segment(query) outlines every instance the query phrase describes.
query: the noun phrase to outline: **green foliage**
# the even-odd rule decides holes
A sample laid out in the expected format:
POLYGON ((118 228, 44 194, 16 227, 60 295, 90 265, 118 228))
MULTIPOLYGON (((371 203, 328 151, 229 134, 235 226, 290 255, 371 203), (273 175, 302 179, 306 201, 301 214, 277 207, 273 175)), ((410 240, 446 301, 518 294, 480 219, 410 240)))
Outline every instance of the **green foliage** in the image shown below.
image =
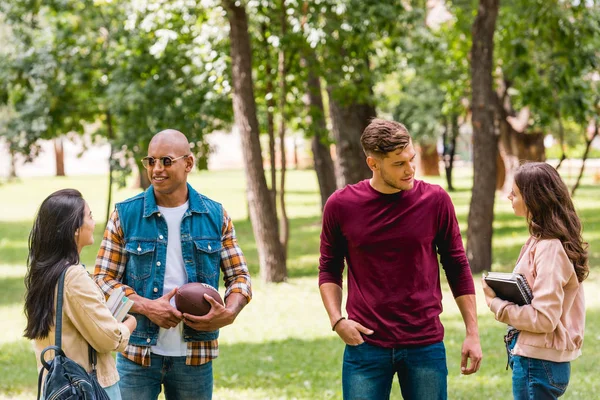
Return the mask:
POLYGON ((345 105, 353 103, 373 104, 373 85, 382 77, 398 68, 395 54, 401 47, 403 39, 414 27, 422 17, 422 9, 407 7, 407 3, 399 0, 384 2, 372 0, 367 1, 361 0, 327 0, 319 2, 308 2, 306 6, 306 18, 305 35, 310 46, 316 50, 321 64, 321 75, 326 78, 328 86, 333 89, 332 94, 340 104, 345 105))
POLYGON ((228 65, 224 57, 225 49, 225 36, 218 18, 218 11, 205 9, 195 2, 173 2, 155 1, 132 10, 133 15, 128 15, 124 26, 120 27, 114 40, 114 52, 110 58, 117 63, 108 79, 107 98, 112 113, 117 117, 120 136, 115 144, 125 146, 128 155, 138 157, 144 152, 151 137, 161 129, 172 128, 185 132, 190 141, 195 143, 199 154, 205 161, 206 147, 202 138, 204 134, 223 127, 231 120, 231 107, 229 103, 230 87, 228 76, 228 65))
MULTIPOLYGON (((310 127, 305 126, 307 111, 304 101, 306 91, 307 69, 301 60, 305 56, 306 44, 299 26, 297 11, 293 6, 283 1, 272 1, 265 0, 249 5, 247 11, 249 15, 249 30, 252 40, 252 54, 253 60, 255 97, 257 108, 257 115, 262 132, 267 132, 268 128, 267 123, 269 113, 273 114, 275 126, 283 118, 288 128, 292 131, 303 130, 309 137, 310 127), (281 76, 279 69, 280 52, 284 52, 285 76, 281 76), (279 85, 285 79, 286 93, 282 94, 279 85), (282 111, 280 106, 281 98, 285 94, 285 104, 282 111)), ((279 133, 277 128, 274 133, 279 133)))
POLYGON ((464 120, 469 112, 467 100, 470 96, 470 71, 469 67, 470 37, 470 25, 473 18, 469 7, 449 4, 452 15, 445 20, 431 25, 426 25, 425 7, 422 6, 420 19, 404 37, 397 52, 396 61, 402 68, 386 77, 384 83, 378 86, 381 108, 405 124, 417 141, 435 142, 451 118, 460 116, 464 120), (389 85, 391 81, 396 81, 397 85, 389 85))
POLYGON ((544 131, 559 119, 571 119, 582 126, 587 126, 591 116, 597 115, 597 106, 599 99, 597 83, 592 79, 599 62, 597 49, 600 44, 600 10, 597 5, 586 2, 568 2, 556 0, 546 1, 539 0, 533 1, 514 0, 502 3, 498 24, 496 42, 496 59, 501 72, 501 77, 512 89, 509 93, 516 109, 530 107, 532 114, 532 128, 544 131))
POLYGON ((405 77, 405 84, 402 91, 399 96, 399 103, 393 115, 394 120, 401 121, 407 128, 416 141, 423 142, 435 143, 439 135, 441 125, 444 121, 442 110, 444 102, 444 94, 440 88, 430 81, 413 77, 414 78, 405 77))
POLYGON ((5 19, 11 29, 6 39, 9 44, 10 50, 3 53, 0 74, 3 78, 2 93, 3 103, 15 111, 6 123, 2 133, 10 145, 11 150, 21 152, 29 160, 38 154, 39 148, 36 142, 40 139, 48 139, 69 131, 83 132, 81 122, 91 116, 87 110, 78 106, 82 101, 83 93, 75 88, 81 84, 81 75, 66 67, 67 54, 59 36, 50 25, 63 23, 60 17, 55 14, 42 9, 34 3, 34 7, 28 8, 21 2, 4 3, 0 11, 5 12, 5 19))
MULTIPOLYGON (((581 133, 572 135, 566 125, 575 124, 579 133, 596 114, 599 97, 596 75, 598 60, 597 48, 600 44, 600 9, 595 3, 583 2, 511 0, 501 2, 495 37, 495 83, 499 92, 508 87, 509 115, 527 106, 531 113, 528 130, 544 132, 559 136, 558 121, 566 127, 566 141, 583 142, 581 133)), ((405 122, 417 137, 441 131, 446 118, 453 115, 468 117, 470 105, 470 66, 471 28, 478 2, 469 0, 445 2, 451 17, 437 25, 426 26, 424 20, 407 33, 403 41, 403 52, 397 58, 402 68, 379 82, 380 108, 405 122), (399 82, 394 85, 388 84, 395 80, 399 82)))
POLYGON ((226 33, 219 9, 202 5, 200 1, 171 1, 155 0, 141 3, 103 0, 36 2, 17 0, 3 4, 0 9, 11 29, 12 50, 2 54, 0 97, 15 113, 2 132, 16 150, 35 158, 37 141, 42 138, 52 138, 71 131, 82 133, 84 126, 94 122, 94 134, 108 137, 120 158, 112 161, 114 167, 128 174, 130 158, 138 159, 145 151, 151 136, 162 129, 173 128, 183 131, 192 142, 201 167, 205 165, 209 150, 203 134, 228 126, 232 118, 228 72, 226 33))

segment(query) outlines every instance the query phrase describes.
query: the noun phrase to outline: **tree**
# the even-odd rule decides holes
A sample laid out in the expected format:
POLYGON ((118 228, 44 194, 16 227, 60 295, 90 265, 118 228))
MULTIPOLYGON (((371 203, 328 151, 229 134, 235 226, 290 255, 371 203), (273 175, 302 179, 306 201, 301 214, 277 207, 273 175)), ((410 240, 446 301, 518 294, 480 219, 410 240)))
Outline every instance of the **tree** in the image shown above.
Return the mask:
POLYGON ((325 117, 325 111, 322 96, 322 89, 320 79, 316 72, 318 61, 312 50, 307 49, 306 52, 305 64, 308 68, 307 91, 307 105, 309 108, 309 128, 312 132, 311 149, 313 154, 314 166, 317 177, 320 190, 321 204, 321 209, 323 209, 327 200, 336 190, 336 180, 333 160, 331 156, 329 138, 325 117))
MULTIPOLYGON (((558 168, 567 157, 565 124, 579 124, 579 131, 585 131, 597 114, 595 107, 596 89, 592 77, 597 72, 598 58, 597 48, 600 44, 600 14, 597 5, 591 2, 540 1, 509 0, 503 3, 501 15, 498 21, 498 91, 497 111, 500 126, 502 154, 506 171, 505 192, 512 184, 512 173, 522 160, 544 161, 543 137, 550 134, 558 138, 562 149, 558 168), (522 14, 523 6, 528 7, 528 13, 522 14)), ((584 144, 587 136, 583 136, 584 144)))
POLYGON ((17 0, 13 2, 2 4, 0 9, 11 29, 9 50, 3 55, 2 74, 5 81, 3 90, 5 94, 1 101, 14 111, 6 126, 4 134, 10 146, 10 152, 23 154, 28 162, 38 155, 40 148, 37 142, 41 139, 55 139, 56 167, 57 176, 64 175, 64 162, 61 135, 68 132, 83 132, 82 122, 90 119, 91 115, 83 100, 87 98, 88 92, 81 73, 70 67, 66 60, 69 48, 62 40, 59 33, 53 28, 67 23, 62 14, 43 7, 39 2, 28 2, 17 0))
MULTIPOLYGON (((407 124, 416 141, 427 148, 441 138, 443 143, 443 156, 448 190, 453 191, 452 173, 460 125, 468 123, 470 116, 471 78, 469 67, 469 55, 471 44, 469 39, 472 23, 473 1, 457 1, 443 4, 445 13, 439 13, 440 8, 434 8, 438 13, 424 13, 415 28, 404 37, 400 61, 405 67, 393 79, 400 88, 387 84, 385 92, 388 103, 393 104, 394 115, 407 124)), ((437 160, 432 157, 432 167, 437 173, 437 160)))
MULTIPOLYGON (((126 8, 122 11, 130 15, 128 23, 112 27, 111 35, 113 39, 109 47, 108 62, 112 65, 106 78, 105 98, 114 120, 115 134, 115 148, 120 149, 121 157, 135 160, 141 178, 146 176, 140 160, 145 154, 149 141, 156 132, 168 128, 175 128, 185 133, 192 145, 192 150, 198 161, 198 168, 205 167, 210 150, 204 136, 207 132, 228 127, 232 117, 229 102, 230 87, 225 53, 226 49, 226 32, 218 16, 219 10, 203 8, 199 2, 166 2, 156 1, 135 4, 131 10, 126 8)), ((129 163, 117 165, 124 175, 129 173, 129 163)))
MULTIPOLYGON (((286 135, 286 121, 287 117, 286 113, 287 93, 288 89, 286 81, 287 77, 288 63, 286 60, 286 52, 283 42, 279 49, 278 56, 279 94, 279 105, 280 123, 279 132, 280 154, 281 165, 280 170, 280 195, 279 199, 280 213, 280 241, 283 248, 286 259, 287 259, 287 251, 290 231, 289 226, 289 219, 287 215, 285 196, 285 183, 287 167, 285 139, 286 135)), ((280 5, 280 13, 281 36, 285 38, 288 30, 287 15, 287 10, 285 0, 281 0, 280 5)))
POLYGON ((372 118, 376 116, 375 99, 373 88, 377 78, 397 69, 395 53, 401 37, 413 27, 418 12, 410 9, 405 2, 398 0, 383 2, 372 0, 351 0, 337 1, 330 0, 321 2, 309 2, 305 13, 306 19, 305 37, 307 41, 317 54, 321 68, 320 75, 326 79, 330 117, 336 148, 336 159, 339 187, 355 183, 372 175, 365 161, 365 157, 360 144, 360 136, 372 118))
POLYGON ((287 274, 285 252, 279 240, 276 211, 266 183, 262 159, 252 77, 251 47, 248 29, 248 20, 245 7, 237 4, 234 0, 223 0, 223 5, 227 12, 227 16, 230 26, 230 37, 233 90, 233 109, 235 122, 242 139, 243 154, 246 168, 247 187, 251 221, 257 245, 261 269, 261 277, 268 282, 280 282, 286 279, 287 274))
POLYGON ((472 75, 472 113, 473 135, 473 166, 474 174, 473 189, 468 218, 467 243, 467 256, 473 273, 489 269, 492 264, 492 240, 496 178, 496 163, 489 160, 496 160, 497 140, 494 124, 495 101, 492 78, 493 69, 494 37, 496 22, 499 10, 499 0, 480 0, 477 14, 472 29, 471 71, 472 75))
MULTIPOLYGON (((205 9, 195 2, 164 2, 159 0, 137 3, 87 0, 83 2, 72 0, 45 3, 17 0, 8 4, 1 4, 20 40, 18 48, 10 54, 8 65, 8 101, 17 111, 13 121, 11 142, 31 158, 37 156, 36 143, 40 138, 53 138, 59 133, 70 131, 83 132, 83 124, 102 122, 95 135, 108 137, 115 151, 112 155, 122 159, 109 161, 116 171, 115 176, 120 183, 130 172, 129 160, 135 160, 141 170, 141 159, 153 134, 168 127, 179 129, 189 137, 200 166, 205 165, 209 148, 203 137, 205 132, 227 126, 231 118, 228 95, 230 88, 226 73, 225 40, 212 32, 223 32, 210 25, 220 20, 214 17, 215 10, 205 9), (37 23, 37 15, 43 15, 43 23, 37 23)), ((141 177, 147 176, 142 169, 141 177)))

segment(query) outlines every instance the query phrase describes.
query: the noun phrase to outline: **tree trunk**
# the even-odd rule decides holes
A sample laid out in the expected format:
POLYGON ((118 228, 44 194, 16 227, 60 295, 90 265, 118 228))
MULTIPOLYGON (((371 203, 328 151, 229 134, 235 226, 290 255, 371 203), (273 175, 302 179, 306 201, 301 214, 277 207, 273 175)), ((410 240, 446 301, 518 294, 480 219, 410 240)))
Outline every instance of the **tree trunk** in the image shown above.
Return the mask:
POLYGON ((265 50, 267 53, 266 64, 266 90, 268 95, 267 98, 267 132, 269 140, 269 151, 271 195, 273 204, 276 204, 277 193, 276 172, 276 150, 274 120, 273 110, 275 109, 274 90, 274 84, 273 86, 274 76, 270 60, 269 47, 266 35, 267 28, 266 23, 263 22, 261 27, 263 35, 263 40, 265 44, 265 50))
POLYGON ((560 110, 560 108, 558 108, 556 118, 557 116, 559 136, 559 141, 561 149, 561 156, 558 165, 556 166, 556 170, 560 170, 559 169, 564 161, 568 158, 566 151, 565 137, 564 132, 564 126, 562 122, 562 116, 560 110))
POLYGON ((523 108, 515 120, 515 112, 511 104, 511 100, 508 91, 510 87, 510 82, 504 80, 504 86, 500 96, 495 96, 496 100, 496 117, 498 121, 499 132, 498 153, 498 168, 496 186, 497 190, 502 190, 503 194, 508 194, 512 189, 515 173, 522 160, 535 161, 545 161, 544 135, 537 132, 525 133, 527 124, 520 120, 524 118, 525 122, 529 117, 529 112, 527 108, 523 108), (510 117, 514 120, 509 122, 510 117))
POLYGON ((294 168, 295 170, 299 170, 300 169, 298 151, 298 144, 297 139, 298 138, 294 137, 293 146, 294 164, 294 168))
POLYGON ((450 192, 454 191, 452 180, 453 164, 456 148, 456 143, 459 132, 458 120, 458 116, 456 114, 452 114, 450 118, 450 126, 446 125, 444 132, 444 161, 447 185, 448 189, 450 192))
POLYGON ((279 240, 276 210, 266 183, 261 152, 252 77, 250 37, 248 31, 248 23, 246 11, 243 6, 238 6, 235 0, 223 0, 230 26, 230 39, 233 89, 233 106, 235 123, 240 132, 244 159, 249 201, 250 215, 259 257, 261 276, 266 282, 280 282, 285 280, 287 276, 286 259, 284 250, 279 240))
POLYGON ((330 115, 332 122, 333 133, 336 143, 336 160, 338 167, 339 176, 337 177, 338 183, 337 187, 343 187, 349 184, 353 184, 365 179, 372 177, 372 172, 368 167, 366 163, 366 157, 362 149, 360 142, 360 138, 364 130, 372 118, 376 116, 375 106, 358 102, 343 103, 334 95, 334 91, 330 86, 328 89, 329 99, 330 115))
POLYGON ((53 140, 54 144, 55 154, 56 172, 56 176, 65 176, 64 156, 64 152, 63 141, 61 137, 58 137, 53 140))
POLYGON ((113 159, 114 151, 113 141, 114 139, 114 135, 112 123, 112 117, 110 111, 107 111, 106 114, 107 136, 109 143, 110 147, 109 162, 109 174, 108 191, 106 211, 106 219, 107 223, 111 214, 111 209, 113 190, 113 169, 114 163, 113 159))
POLYGON ((144 190, 148 189, 151 183, 147 172, 140 160, 135 160, 136 166, 137 164, 138 174, 138 181, 136 186, 133 187, 135 187, 144 190))
POLYGON ((422 143, 419 145, 420 149, 420 170, 423 176, 440 176, 439 167, 439 157, 436 144, 422 143))
POLYGON ((539 132, 535 132, 527 133, 516 131, 507 120, 508 115, 505 110, 501 109, 498 116, 499 120, 500 136, 498 144, 498 152, 499 170, 497 174, 496 188, 501 191, 507 195, 512 189, 515 173, 522 161, 545 161, 544 134, 539 132))
POLYGON ((17 178, 16 167, 16 154, 14 150, 9 146, 9 154, 10 158, 9 173, 8 180, 12 180, 17 178))
POLYGON ((328 134, 325 118, 325 113, 322 96, 322 91, 319 77, 315 72, 315 68, 317 60, 313 52, 307 52, 307 65, 309 69, 307 82, 309 114, 311 119, 312 136, 311 146, 314 162, 314 166, 318 181, 320 192, 322 210, 327 200, 336 189, 336 179, 334 165, 327 138, 328 134))
POLYGON ((573 187, 571 191, 571 196, 573 197, 576 191, 579 186, 584 173, 585 165, 586 161, 588 157, 591 146, 592 143, 599 134, 599 126, 598 121, 596 118, 595 123, 594 133, 590 139, 587 138, 587 128, 584 132, 584 136, 586 143, 586 148, 583 155, 582 160, 582 165, 578 176, 576 182, 573 187))
MULTIPOLYGON (((287 214, 285 198, 285 182, 287 169, 285 140, 286 130, 286 120, 287 116, 285 111, 287 90, 286 81, 287 69, 285 57, 285 52, 283 46, 280 46, 278 64, 279 88, 279 100, 280 128, 279 133, 281 166, 280 179, 280 199, 279 204, 281 212, 280 219, 280 241, 287 260, 287 253, 289 237, 289 220, 287 214)), ((281 13, 280 17, 281 27, 281 37, 285 37, 287 28, 286 19, 286 11, 285 0, 281 0, 281 13)))
POLYGON ((493 54, 494 46, 494 34, 499 5, 499 0, 480 0, 477 15, 472 28, 471 70, 472 78, 472 113, 473 135, 473 163, 474 173, 473 188, 468 219, 467 242, 467 255, 472 271, 477 272, 490 269, 492 264, 492 238, 493 228, 496 175, 497 168, 496 163, 489 160, 496 160, 497 148, 497 140, 494 124, 495 96, 492 86, 493 54))

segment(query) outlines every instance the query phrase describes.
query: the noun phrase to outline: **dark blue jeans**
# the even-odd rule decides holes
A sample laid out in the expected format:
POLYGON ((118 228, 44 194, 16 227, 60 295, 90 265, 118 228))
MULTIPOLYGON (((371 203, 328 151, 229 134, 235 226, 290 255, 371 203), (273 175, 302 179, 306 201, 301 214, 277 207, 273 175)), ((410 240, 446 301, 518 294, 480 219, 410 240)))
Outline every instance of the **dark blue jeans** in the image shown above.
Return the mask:
MULTIPOLYGON (((515 400, 549 400, 556 399, 564 394, 567 388, 570 377, 570 362, 555 362, 521 356, 511 354, 509 363, 513 371, 512 381, 513 383, 513 395, 515 400)), ((516 336, 508 347, 511 351, 516 342, 516 336)))
POLYGON ((343 389, 343 399, 348 400, 376 400, 389 399, 394 375, 397 374, 403 398, 407 400, 447 400, 447 371, 445 348, 443 342, 421 347, 403 347, 390 349, 372 345, 365 343, 355 346, 346 345, 344 356, 342 381, 343 389))
POLYGON ((165 391, 166 400, 212 400, 213 378, 211 362, 198 366, 190 366, 185 363, 186 357, 169 357, 151 354, 151 367, 143 367, 118 354, 117 359, 117 369, 120 376, 119 387, 123 399, 146 400, 156 400, 161 392, 161 386, 164 385, 165 391))

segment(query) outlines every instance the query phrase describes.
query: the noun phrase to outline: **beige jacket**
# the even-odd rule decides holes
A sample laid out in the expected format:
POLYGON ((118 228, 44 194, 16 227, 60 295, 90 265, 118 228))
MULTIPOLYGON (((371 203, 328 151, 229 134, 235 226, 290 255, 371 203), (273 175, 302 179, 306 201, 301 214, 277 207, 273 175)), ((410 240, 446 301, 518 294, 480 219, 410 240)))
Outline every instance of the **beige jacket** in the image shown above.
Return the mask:
MULTIPOLYGON (((120 381, 112 351, 123 351, 128 343, 130 335, 128 328, 122 323, 118 323, 105 305, 104 295, 82 265, 70 266, 65 276, 63 303, 62 336, 62 348, 66 356, 83 366, 89 372, 91 368, 88 357, 88 343, 97 350, 97 374, 99 383, 103 387, 110 386, 120 381)), ((53 326, 48 337, 42 340, 33 341, 39 370, 41 366, 40 355, 44 348, 55 343, 55 332, 53 326)), ((46 359, 50 360, 54 356, 52 351, 46 353, 46 359)))
POLYGON ((537 240, 531 237, 522 249, 514 272, 524 274, 533 292, 533 300, 531 305, 519 306, 496 297, 489 306, 498 321, 509 324, 521 331, 514 348, 513 353, 521 356, 557 362, 564 362, 573 360, 580 356, 583 342, 585 319, 585 307, 583 285, 579 283, 572 264, 558 239, 546 240, 537 240))

